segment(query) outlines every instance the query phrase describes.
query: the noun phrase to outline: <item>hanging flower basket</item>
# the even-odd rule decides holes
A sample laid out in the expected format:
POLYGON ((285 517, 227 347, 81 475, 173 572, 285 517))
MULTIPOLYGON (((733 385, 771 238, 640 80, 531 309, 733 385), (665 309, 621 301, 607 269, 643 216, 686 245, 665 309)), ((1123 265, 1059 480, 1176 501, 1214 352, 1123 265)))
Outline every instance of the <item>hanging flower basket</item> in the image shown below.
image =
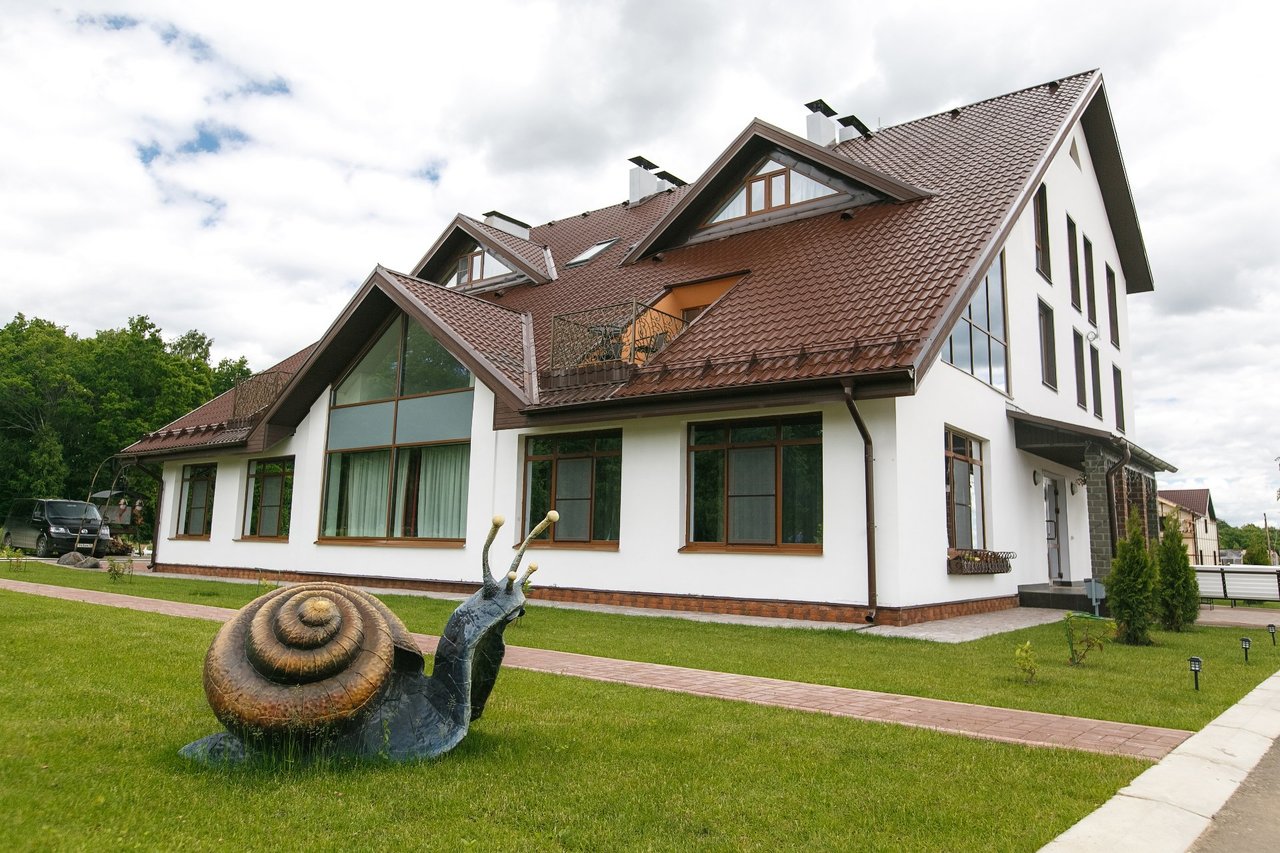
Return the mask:
POLYGON ((1017 557, 1016 552, 995 551, 980 549, 949 549, 947 563, 948 574, 957 575, 988 574, 1006 573, 1011 571, 1011 560, 1017 557))

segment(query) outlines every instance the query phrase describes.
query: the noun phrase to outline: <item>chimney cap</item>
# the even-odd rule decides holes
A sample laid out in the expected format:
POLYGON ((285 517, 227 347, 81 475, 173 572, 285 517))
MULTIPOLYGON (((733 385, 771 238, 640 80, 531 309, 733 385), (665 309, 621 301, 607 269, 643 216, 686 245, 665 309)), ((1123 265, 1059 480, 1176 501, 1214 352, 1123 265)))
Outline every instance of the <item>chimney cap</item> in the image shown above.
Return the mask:
POLYGON ((863 122, 855 115, 850 114, 836 120, 843 127, 852 127, 865 137, 870 137, 872 133, 867 125, 863 122))
POLYGON ((657 164, 650 161, 642 156, 638 155, 633 157, 629 158, 629 162, 631 162, 637 166, 648 171, 654 170, 658 168, 657 164))
POLYGON ((490 217, 498 217, 506 221, 516 225, 521 226, 527 229, 531 228, 532 226, 500 211, 496 210, 492 210, 482 214, 486 219, 490 217))
POLYGON ((804 105, 813 113, 820 113, 829 118, 836 116, 836 111, 831 107, 822 99, 817 99, 804 105))
POLYGON ((665 170, 663 170, 656 173, 656 177, 662 180, 664 180, 676 187, 681 187, 687 185, 687 182, 680 178, 665 170))

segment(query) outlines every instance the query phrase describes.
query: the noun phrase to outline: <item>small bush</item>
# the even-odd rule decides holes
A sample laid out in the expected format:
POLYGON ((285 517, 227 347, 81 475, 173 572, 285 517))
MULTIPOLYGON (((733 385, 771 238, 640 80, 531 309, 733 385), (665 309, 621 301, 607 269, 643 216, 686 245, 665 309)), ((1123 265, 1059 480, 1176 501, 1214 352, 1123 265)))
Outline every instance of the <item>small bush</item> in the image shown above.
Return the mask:
POLYGON ((1115 621, 1078 612, 1068 612, 1064 618, 1064 626, 1069 648, 1069 662, 1072 666, 1081 664, 1089 653, 1096 649, 1101 650, 1105 644, 1116 637, 1117 630, 1115 621))
POLYGON ((1038 667, 1035 654, 1030 640, 1014 648, 1014 654, 1015 664, 1022 675, 1026 685, 1034 682, 1038 671, 1038 667))
POLYGON ((28 567, 26 554, 19 549, 15 548, 0 547, 0 561, 4 562, 8 570, 16 572, 26 571, 28 567))
POLYGON ((118 582, 122 580, 132 580, 133 574, 133 564, 131 559, 119 560, 112 558, 107 558, 106 565, 106 571, 111 582, 118 582))
POLYGON ((1166 630, 1181 631, 1195 623, 1199 614, 1199 589, 1197 580, 1184 544, 1176 515, 1165 516, 1162 525, 1162 535, 1156 550, 1157 574, 1155 594, 1157 614, 1162 627, 1166 630))
POLYGON ((1127 524, 1128 535, 1118 543, 1116 557, 1112 563, 1112 571, 1107 585, 1109 606, 1117 624, 1117 637, 1121 642, 1131 645, 1148 645, 1152 643, 1149 632, 1152 620, 1154 579, 1154 566, 1144 538, 1142 520, 1136 510, 1130 514, 1127 524))

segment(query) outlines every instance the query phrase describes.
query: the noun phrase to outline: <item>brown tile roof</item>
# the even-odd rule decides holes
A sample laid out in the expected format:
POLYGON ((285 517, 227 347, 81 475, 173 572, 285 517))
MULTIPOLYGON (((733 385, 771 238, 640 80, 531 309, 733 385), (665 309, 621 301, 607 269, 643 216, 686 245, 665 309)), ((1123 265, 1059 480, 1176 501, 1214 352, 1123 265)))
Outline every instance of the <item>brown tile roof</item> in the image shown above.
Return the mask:
POLYGON ((548 265, 547 252, 543 245, 522 238, 464 215, 459 217, 484 237, 483 242, 500 247, 500 253, 517 259, 536 271, 546 280, 554 277, 548 265))
POLYGON ((207 449, 217 449, 237 445, 243 442, 264 410, 283 386, 283 382, 300 368, 315 348, 312 344, 161 428, 145 435, 138 441, 119 452, 121 456, 148 456, 207 449))
POLYGON ((1182 489, 1180 490, 1158 490, 1158 496, 1170 502, 1190 510, 1200 516, 1207 516, 1215 521, 1217 517, 1214 513, 1209 489, 1182 489))

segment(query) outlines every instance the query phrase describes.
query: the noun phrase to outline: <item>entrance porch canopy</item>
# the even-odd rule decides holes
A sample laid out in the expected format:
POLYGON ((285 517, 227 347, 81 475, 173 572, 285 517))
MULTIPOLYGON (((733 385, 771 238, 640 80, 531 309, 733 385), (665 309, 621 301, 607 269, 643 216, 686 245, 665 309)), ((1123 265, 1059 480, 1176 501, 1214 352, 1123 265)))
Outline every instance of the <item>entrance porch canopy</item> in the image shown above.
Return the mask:
POLYGON ((1134 444, 1119 434, 1033 415, 1010 408, 1007 413, 1015 432, 1015 446, 1019 449, 1083 472, 1086 449, 1091 445, 1100 446, 1122 453, 1127 447, 1133 460, 1155 472, 1176 472, 1176 467, 1134 444))

